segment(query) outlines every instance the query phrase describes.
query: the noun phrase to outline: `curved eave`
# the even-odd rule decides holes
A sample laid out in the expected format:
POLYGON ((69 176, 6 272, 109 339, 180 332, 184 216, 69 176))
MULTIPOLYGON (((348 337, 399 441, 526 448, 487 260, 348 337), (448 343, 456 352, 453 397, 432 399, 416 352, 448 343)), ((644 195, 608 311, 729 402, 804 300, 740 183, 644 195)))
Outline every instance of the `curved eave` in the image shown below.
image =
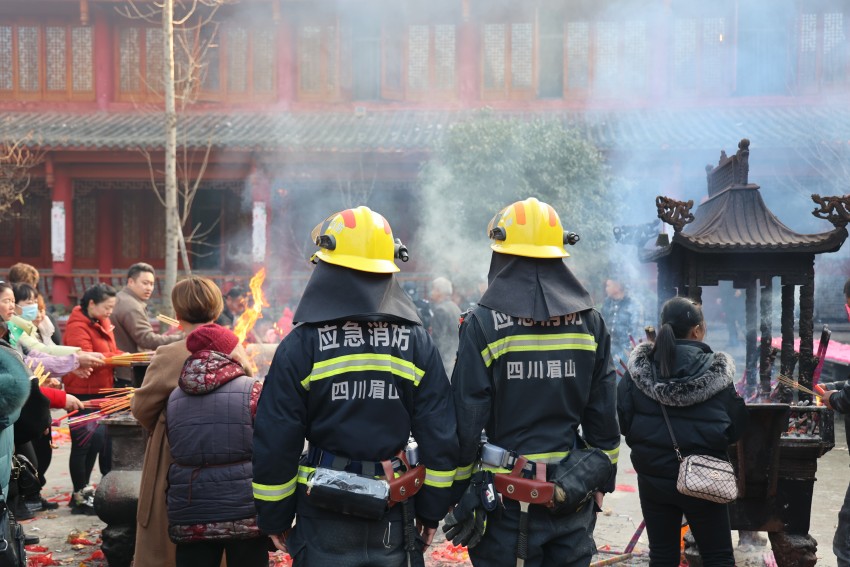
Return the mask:
POLYGON ((701 254, 727 254, 738 255, 759 253, 764 254, 815 254, 830 253, 838 251, 848 237, 848 232, 846 228, 838 228, 829 232, 813 235, 802 235, 808 237, 817 237, 808 242, 767 245, 762 245, 731 243, 707 243, 691 239, 681 232, 674 234, 671 245, 642 250, 638 256, 643 263, 656 262, 670 254, 677 245, 690 251, 701 254))
POLYGON ((828 253, 838 251, 848 236, 847 228, 838 228, 829 232, 810 235, 800 235, 800 240, 796 242, 771 243, 771 244, 713 242, 699 239, 692 239, 686 234, 681 232, 674 235, 672 242, 692 251, 706 254, 717 253, 732 254, 763 253, 790 253, 813 254, 828 253))

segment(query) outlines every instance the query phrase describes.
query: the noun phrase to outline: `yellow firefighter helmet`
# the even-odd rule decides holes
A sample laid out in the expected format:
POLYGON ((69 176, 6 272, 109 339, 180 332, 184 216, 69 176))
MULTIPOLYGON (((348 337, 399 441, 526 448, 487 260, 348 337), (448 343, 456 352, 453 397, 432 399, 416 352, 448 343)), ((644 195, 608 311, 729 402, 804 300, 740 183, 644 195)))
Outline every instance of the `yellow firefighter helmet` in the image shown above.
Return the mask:
POLYGON ((392 273, 400 271, 393 259, 399 258, 407 262, 408 252, 398 239, 394 240, 390 226, 385 217, 363 206, 334 213, 312 230, 311 237, 313 241, 319 248, 312 258, 314 262, 318 259, 328 263, 356 270, 375 273, 392 273))
POLYGON ((565 232, 557 212, 549 205, 534 198, 529 198, 522 201, 518 201, 506 207, 494 216, 488 227, 488 235, 492 240, 491 249, 499 253, 536 258, 561 258, 570 256, 563 244, 575 244, 578 240, 578 234, 565 232))

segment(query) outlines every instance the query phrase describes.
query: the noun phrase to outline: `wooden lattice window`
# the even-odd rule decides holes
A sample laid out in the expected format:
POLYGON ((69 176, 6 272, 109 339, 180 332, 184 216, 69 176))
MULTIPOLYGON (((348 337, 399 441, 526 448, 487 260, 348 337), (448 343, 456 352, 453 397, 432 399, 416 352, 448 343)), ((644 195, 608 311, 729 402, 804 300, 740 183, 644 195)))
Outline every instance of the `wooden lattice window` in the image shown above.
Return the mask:
POLYGON ((299 98, 308 99, 337 99, 340 91, 339 62, 339 27, 335 24, 310 23, 299 25, 297 32, 297 78, 299 98))
POLYGON ((457 62, 456 26, 452 24, 424 24, 397 25, 387 26, 384 33, 383 54, 384 63, 383 92, 385 98, 405 98, 413 100, 437 97, 448 98, 454 95, 456 88, 457 62))
POLYGON ((0 24, 0 97, 21 100, 47 100, 54 101, 77 100, 94 100, 93 44, 92 28, 88 26, 75 26, 60 24, 0 24))
POLYGON ((673 24, 671 63, 671 90, 678 94, 694 94, 723 95, 729 93, 734 75, 731 60, 732 51, 729 44, 729 25, 726 17, 720 16, 675 18, 673 24))
MULTIPOLYGON (((202 100, 231 100, 237 102, 257 100, 268 100, 274 97, 276 87, 275 36, 272 28, 259 26, 250 29, 239 25, 214 26, 210 24, 198 29, 175 29, 175 76, 178 93, 192 85, 200 85, 200 93, 191 93, 190 99, 197 94, 202 100)), ((158 100, 162 99, 163 61, 162 31, 158 28, 145 28, 127 27, 120 30, 118 35, 119 51, 119 100, 158 100)))
POLYGON ((592 95, 610 97, 629 97, 646 91, 649 63, 648 35, 646 22, 642 20, 565 21, 561 18, 546 14, 540 16, 539 57, 539 75, 538 94, 544 98, 561 98, 566 93, 571 97, 592 95))
POLYGON ((50 204, 46 189, 42 183, 37 187, 30 187, 25 196, 24 204, 15 204, 9 215, 0 220, 0 264, 7 265, 16 262, 22 261, 30 263, 36 266, 44 266, 49 264, 49 249, 50 233, 49 226, 50 204))
POLYGON ((119 235, 120 245, 116 248, 117 255, 116 264, 121 267, 142 261, 157 265, 161 264, 165 255, 165 221, 164 208, 156 197, 151 194, 151 189, 143 184, 138 184, 139 189, 122 190, 116 197, 118 203, 120 203, 115 226, 119 235))
POLYGON ((80 192, 75 189, 75 193, 72 205, 73 211, 73 234, 74 262, 76 267, 97 268, 97 223, 91 220, 99 217, 97 207, 98 201, 96 193, 90 191, 80 192))
POLYGON ((483 24, 481 49, 483 97, 488 98, 527 98, 533 96, 536 79, 536 72, 534 42, 534 25, 529 22, 503 22, 483 24))
POLYGON ((819 12, 805 12, 798 15, 797 26, 797 82, 800 89, 805 92, 816 92, 846 85, 850 80, 850 47, 847 42, 850 35, 850 13, 834 8, 819 12))
POLYGON ((117 34, 118 49, 117 66, 118 88, 117 99, 125 101, 161 100, 162 94, 164 56, 163 51, 163 33, 160 28, 146 27, 121 27, 117 34))

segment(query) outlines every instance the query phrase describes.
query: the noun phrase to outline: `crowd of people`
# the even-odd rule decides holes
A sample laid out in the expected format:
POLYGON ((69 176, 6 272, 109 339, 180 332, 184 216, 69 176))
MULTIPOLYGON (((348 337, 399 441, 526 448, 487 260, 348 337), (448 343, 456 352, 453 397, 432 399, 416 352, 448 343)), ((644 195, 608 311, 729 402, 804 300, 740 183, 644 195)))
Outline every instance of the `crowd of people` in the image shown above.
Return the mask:
MULTIPOLYGON (((88 413, 86 403, 106 388, 132 384, 132 375, 107 363, 112 356, 155 349, 143 381, 132 396, 131 413, 148 433, 138 503, 135 566, 218 566, 224 556, 230 565, 267 566, 269 550, 287 550, 296 566, 367 565, 419 565, 441 522, 447 539, 468 547, 472 565, 588 565, 596 550, 592 534, 605 494, 613 491, 622 434, 631 450, 653 566, 679 565, 681 521, 686 517, 707 566, 735 565, 727 503, 683 492, 678 482, 681 459, 699 455, 721 461, 747 428, 747 407, 735 391, 733 358, 708 347, 703 307, 686 298, 673 298, 663 305, 655 341, 635 342, 646 316, 620 279, 606 281, 606 298, 600 309, 566 263, 570 241, 554 208, 532 198, 502 208, 485 229, 491 240, 490 271, 480 298, 462 311, 449 278, 434 278, 426 301, 411 282, 399 285, 397 264, 411 253, 393 236, 388 220, 365 206, 336 213, 317 226, 313 271, 292 317, 295 323, 278 347, 266 377, 258 376, 232 326, 246 308, 248 291, 237 285, 224 292, 206 277, 189 276, 175 284, 170 297, 179 327, 157 333, 146 308, 155 287, 155 270, 147 264, 133 264, 121 291, 101 283, 87 289, 71 312, 62 337, 38 290, 38 271, 24 265, 15 266, 0 291, 0 490, 18 519, 55 506, 30 487, 23 495, 8 474, 24 458, 36 468, 41 487, 50 462, 50 407, 88 413), (42 364, 54 378, 41 385, 32 376, 32 364, 42 364)), ((94 514, 91 476, 96 460, 103 475, 110 469, 110 441, 95 421, 72 431, 69 468, 73 485, 71 513, 94 514)), ((844 411, 850 387, 824 395, 827 404, 844 411)))

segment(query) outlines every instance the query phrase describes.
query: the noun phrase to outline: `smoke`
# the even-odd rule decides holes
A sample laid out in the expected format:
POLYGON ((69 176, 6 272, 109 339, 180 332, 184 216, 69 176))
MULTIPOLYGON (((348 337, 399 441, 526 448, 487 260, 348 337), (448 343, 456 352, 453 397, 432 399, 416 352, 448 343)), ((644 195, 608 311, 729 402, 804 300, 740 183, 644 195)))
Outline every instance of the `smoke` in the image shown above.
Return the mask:
MULTIPOLYGON (((367 114, 406 112, 435 108, 450 109, 433 120, 448 134, 463 114, 452 109, 469 105, 460 93, 462 85, 482 82, 480 73, 459 64, 464 48, 459 39, 464 16, 480 28, 493 13, 511 5, 510 17, 539 22, 534 101, 518 103, 505 96, 500 101, 473 95, 474 107, 492 106, 495 120, 517 109, 573 126, 601 150, 605 158, 606 180, 594 199, 578 205, 581 186, 550 187, 560 192, 550 200, 568 230, 577 230, 583 238, 567 261, 601 304, 604 277, 620 278, 643 305, 648 323, 655 320, 655 266, 640 263, 638 247, 613 242, 611 226, 643 224, 656 219, 655 198, 658 194, 694 203, 694 212, 707 196, 705 166, 716 163, 722 149, 731 155, 742 137, 750 138, 750 181, 761 185, 762 198, 782 222, 800 233, 831 230, 830 224, 812 217, 809 193, 840 194, 847 192, 850 164, 846 119, 835 120, 828 110, 816 110, 837 101, 826 93, 847 78, 846 8, 818 9, 790 0, 753 0, 738 3, 658 2, 653 8, 638 0, 550 3, 538 14, 518 8, 514 2, 500 1, 462 16, 459 2, 416 3, 416 9, 386 2, 375 17, 355 17, 339 2, 338 21, 349 29, 339 38, 354 37, 360 46, 380 46, 378 22, 455 24, 456 93, 448 102, 368 100, 333 106, 334 112, 347 113, 362 105, 367 114), (843 63, 844 75, 829 75, 843 63)), ((451 278, 456 287, 474 289, 487 272, 489 257, 486 223, 503 205, 542 193, 530 168, 512 189, 506 186, 506 170, 521 156, 535 150, 508 144, 496 160, 479 164, 474 175, 460 175, 432 150, 420 178, 409 179, 417 158, 398 153, 396 162, 367 153, 291 148, 267 172, 272 181, 270 253, 272 278, 291 278, 287 293, 293 297, 309 272, 310 228, 336 211, 363 203, 382 213, 411 250, 412 262, 402 266, 402 275, 426 283, 439 274, 451 278), (476 176, 480 185, 491 185, 490 193, 474 192, 467 181, 476 176)), ((848 259, 848 250, 818 258, 818 290, 838 278, 848 259)), ((298 25, 314 8, 286 3, 281 15, 298 25)), ((350 140, 375 134, 365 120, 345 134, 350 140)), ((294 102, 292 115, 330 110, 294 102)), ((477 58, 486 57, 477 34, 477 58)), ((352 67, 339 77, 351 81, 352 67)), ((472 141, 454 152, 470 151, 472 141)), ((537 149, 549 147, 542 138, 537 149)))

